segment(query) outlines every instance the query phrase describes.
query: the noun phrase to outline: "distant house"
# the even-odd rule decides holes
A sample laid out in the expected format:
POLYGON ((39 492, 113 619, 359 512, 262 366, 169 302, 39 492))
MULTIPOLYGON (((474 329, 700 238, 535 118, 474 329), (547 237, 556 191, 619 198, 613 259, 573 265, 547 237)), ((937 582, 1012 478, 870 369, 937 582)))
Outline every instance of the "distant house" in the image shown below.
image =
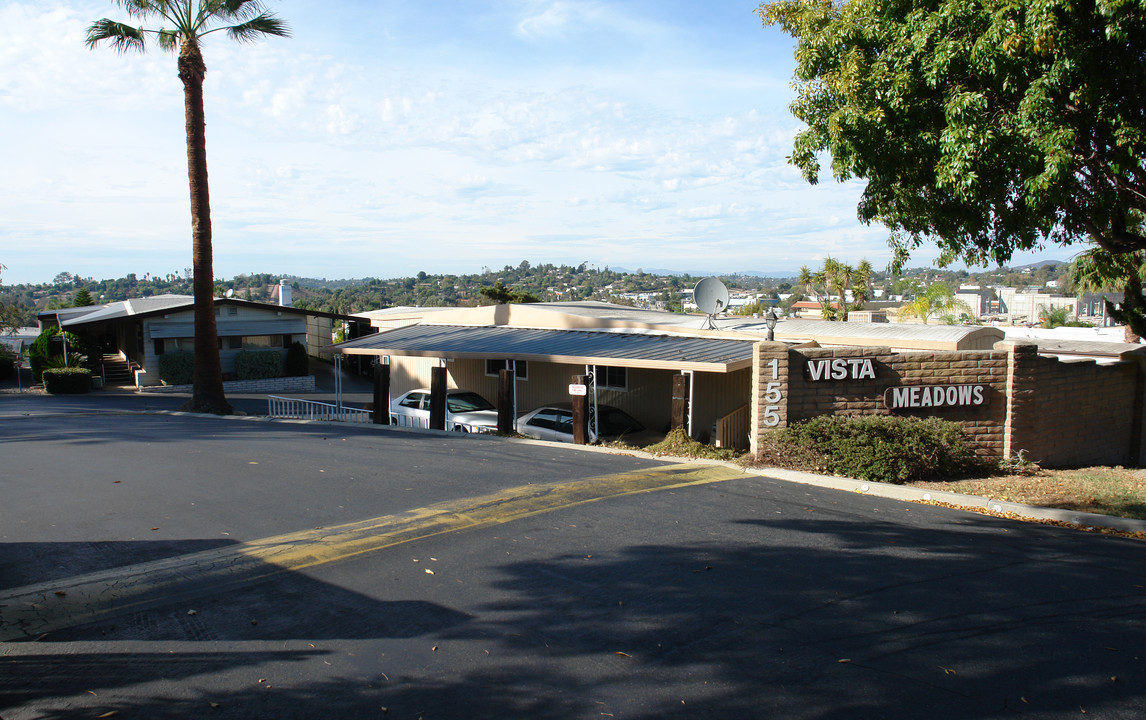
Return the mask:
MULTIPOLYGON (((164 353, 194 350, 194 299, 185 295, 160 295, 93 306, 40 311, 38 315, 41 327, 60 326, 84 339, 89 349, 102 355, 107 363, 127 363, 132 373, 131 385, 144 386, 160 384, 158 360, 164 353)), ((328 347, 332 343, 334 326, 347 323, 368 328, 361 318, 228 298, 216 298, 214 302, 221 363, 225 380, 234 373, 235 356, 242 350, 280 349, 284 354, 293 342, 301 342, 312 356, 330 358, 328 347)))

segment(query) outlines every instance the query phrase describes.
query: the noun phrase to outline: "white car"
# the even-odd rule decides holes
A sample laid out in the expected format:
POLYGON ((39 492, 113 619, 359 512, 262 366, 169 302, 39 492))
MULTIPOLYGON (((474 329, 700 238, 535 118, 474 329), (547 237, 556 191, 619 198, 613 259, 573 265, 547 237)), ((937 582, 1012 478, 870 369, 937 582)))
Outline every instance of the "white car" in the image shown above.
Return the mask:
MULTIPOLYGON (((494 406, 477 393, 458 389, 449 389, 446 394, 445 429, 463 432, 497 433, 498 412, 494 406)), ((430 389, 422 388, 407 392, 394 400, 391 404, 391 424, 401 427, 428 428, 430 419, 430 389)))
MULTIPOLYGON (((535 409, 522 415, 517 422, 518 434, 537 439, 561 442, 573 442, 572 403, 556 403, 535 409)), ((597 410, 599 437, 590 437, 590 442, 620 440, 636 445, 643 445, 662 439, 649 432, 641 423, 623 411, 610 405, 599 405, 597 410)))

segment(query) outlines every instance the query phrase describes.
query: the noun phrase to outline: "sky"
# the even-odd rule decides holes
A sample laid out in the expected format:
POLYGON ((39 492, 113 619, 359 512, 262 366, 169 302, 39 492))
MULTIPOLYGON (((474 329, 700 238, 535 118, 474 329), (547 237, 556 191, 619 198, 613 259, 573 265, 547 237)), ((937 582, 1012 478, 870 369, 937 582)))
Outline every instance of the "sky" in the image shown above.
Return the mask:
MULTIPOLYGON (((776 29, 761 27, 754 0, 329 0, 268 0, 267 8, 289 23, 293 35, 240 46, 219 32, 205 39, 207 140, 216 278, 265 273, 332 279, 474 272, 527 262, 708 273, 795 271, 830 256, 853 264, 864 258, 881 270, 890 259, 885 228, 855 219, 862 182, 807 184, 786 160, 801 123, 790 115, 793 41, 776 29)), ((97 18, 129 19, 112 0, 0 0, 0 148, 0 260, 5 284, 49 282, 62 271, 96 279, 181 273, 192 265, 182 92, 174 57, 152 46, 144 55, 84 46, 86 27, 97 18)), ((1015 257, 1014 264, 1066 255, 1054 249, 1015 257)), ((910 266, 932 265, 938 252, 922 247, 910 266)))

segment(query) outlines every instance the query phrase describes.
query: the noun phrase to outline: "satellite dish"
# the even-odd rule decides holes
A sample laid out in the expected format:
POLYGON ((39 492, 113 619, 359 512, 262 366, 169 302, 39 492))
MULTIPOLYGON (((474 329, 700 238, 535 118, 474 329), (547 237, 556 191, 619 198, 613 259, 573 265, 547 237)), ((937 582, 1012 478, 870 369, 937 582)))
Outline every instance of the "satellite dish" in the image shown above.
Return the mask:
POLYGON ((718 278, 708 277, 699 281, 694 289, 694 300, 700 310, 707 314, 705 327, 709 329, 715 329, 714 316, 728 307, 729 295, 727 288, 718 278))
POLYGON ((233 297, 234 293, 234 289, 227 289, 225 293, 225 297, 229 298, 233 297))

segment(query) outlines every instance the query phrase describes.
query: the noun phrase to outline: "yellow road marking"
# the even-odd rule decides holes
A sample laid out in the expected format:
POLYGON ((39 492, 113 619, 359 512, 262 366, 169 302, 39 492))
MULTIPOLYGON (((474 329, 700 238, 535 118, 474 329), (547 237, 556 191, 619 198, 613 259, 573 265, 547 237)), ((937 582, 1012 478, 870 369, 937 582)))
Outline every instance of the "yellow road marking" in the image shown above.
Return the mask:
POLYGON ((395 515, 270 537, 235 545, 0 591, 0 641, 25 639, 159 603, 214 594, 273 575, 339 561, 416 540, 452 532, 501 524, 535 515, 620 496, 727 481, 745 477, 741 471, 722 466, 680 464, 571 482, 527 485, 480 497, 446 502, 395 515))

